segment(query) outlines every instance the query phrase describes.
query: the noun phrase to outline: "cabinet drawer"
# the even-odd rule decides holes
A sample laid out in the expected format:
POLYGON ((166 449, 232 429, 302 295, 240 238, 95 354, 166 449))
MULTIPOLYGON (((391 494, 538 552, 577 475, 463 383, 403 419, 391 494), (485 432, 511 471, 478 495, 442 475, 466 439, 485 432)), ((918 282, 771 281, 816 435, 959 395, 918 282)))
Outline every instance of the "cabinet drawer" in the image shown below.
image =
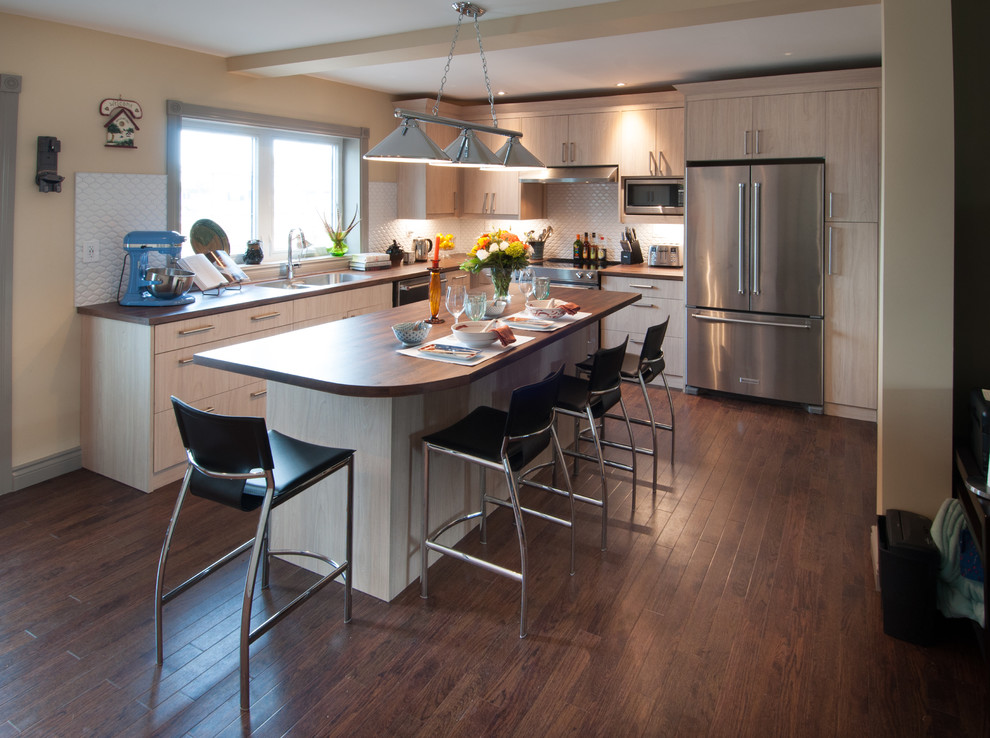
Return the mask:
POLYGON ((197 318, 155 326, 155 353, 160 353, 266 330, 291 325, 293 318, 293 303, 288 301, 280 303, 197 318))
POLYGON ((202 398, 210 397, 258 381, 254 378, 240 374, 194 364, 192 359, 195 353, 281 333, 285 329, 272 329, 251 334, 244 337, 237 337, 159 354, 155 356, 154 413, 171 411, 170 395, 174 395, 187 403, 194 404, 202 398))
POLYGON ((664 299, 645 298, 615 313, 605 317, 602 322, 604 329, 640 334, 644 334, 649 327, 660 323, 669 318, 667 336, 683 336, 684 310, 683 303, 672 300, 664 299))
MULTIPOLYGON (((264 417, 266 409, 266 382, 253 380, 251 384, 188 403, 199 409, 230 415, 246 415, 264 417)), ((168 409, 154 415, 154 471, 158 472, 185 461, 185 454, 181 441, 173 410, 170 403, 168 409)))
POLYGON ((684 284, 682 280, 654 279, 643 277, 609 276, 603 278, 602 289, 624 292, 637 292, 646 297, 659 297, 683 301, 684 297, 684 284))
POLYGON ((311 325, 320 322, 328 322, 355 314, 361 314, 391 307, 391 286, 383 284, 299 299, 293 303, 293 322, 311 325))

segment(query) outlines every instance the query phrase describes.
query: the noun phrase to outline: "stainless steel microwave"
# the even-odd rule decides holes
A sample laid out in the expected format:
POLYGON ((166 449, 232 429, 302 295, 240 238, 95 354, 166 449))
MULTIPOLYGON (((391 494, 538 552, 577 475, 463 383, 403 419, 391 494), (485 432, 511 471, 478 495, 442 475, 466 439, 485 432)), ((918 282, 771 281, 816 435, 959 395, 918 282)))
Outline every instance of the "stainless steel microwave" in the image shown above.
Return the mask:
POLYGON ((627 215, 682 215, 684 211, 684 177, 621 177, 621 186, 623 213, 627 215))

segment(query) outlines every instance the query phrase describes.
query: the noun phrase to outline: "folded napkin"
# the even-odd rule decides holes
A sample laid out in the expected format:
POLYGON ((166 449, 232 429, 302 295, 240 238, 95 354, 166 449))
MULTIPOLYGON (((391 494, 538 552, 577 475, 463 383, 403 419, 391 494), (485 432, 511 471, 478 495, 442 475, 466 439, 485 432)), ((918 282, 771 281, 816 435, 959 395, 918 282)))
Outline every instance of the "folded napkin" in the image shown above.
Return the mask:
POLYGON ((549 306, 563 309, 568 315, 573 315, 580 311, 580 307, 574 303, 554 299, 549 306))
POLYGON ((510 327, 501 323, 497 323, 492 329, 495 333, 502 346, 506 346, 517 341, 510 327))

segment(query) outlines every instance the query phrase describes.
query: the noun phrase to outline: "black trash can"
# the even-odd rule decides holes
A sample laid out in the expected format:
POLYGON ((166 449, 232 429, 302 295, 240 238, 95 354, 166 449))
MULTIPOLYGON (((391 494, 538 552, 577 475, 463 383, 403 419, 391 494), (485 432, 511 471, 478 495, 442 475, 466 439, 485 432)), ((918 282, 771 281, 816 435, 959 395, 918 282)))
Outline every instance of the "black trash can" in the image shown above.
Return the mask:
POLYGON ((932 521, 922 515, 902 510, 889 510, 878 519, 879 547, 879 571, 882 603, 884 632, 893 637, 920 645, 930 645, 933 641, 937 615, 936 604, 936 591, 938 571, 940 567, 940 553, 931 536, 932 521))

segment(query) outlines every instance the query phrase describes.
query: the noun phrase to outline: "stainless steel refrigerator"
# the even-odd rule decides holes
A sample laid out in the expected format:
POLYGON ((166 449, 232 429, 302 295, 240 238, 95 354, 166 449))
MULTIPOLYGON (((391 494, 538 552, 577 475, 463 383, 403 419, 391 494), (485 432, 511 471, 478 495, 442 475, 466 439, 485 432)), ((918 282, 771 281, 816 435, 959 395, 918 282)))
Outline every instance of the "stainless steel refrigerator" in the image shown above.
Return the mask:
POLYGON ((793 160, 777 162, 692 163, 687 169, 686 186, 685 280, 687 313, 686 346, 686 390, 705 389, 804 404, 819 412, 823 404, 823 213, 824 163, 819 160, 793 160))

